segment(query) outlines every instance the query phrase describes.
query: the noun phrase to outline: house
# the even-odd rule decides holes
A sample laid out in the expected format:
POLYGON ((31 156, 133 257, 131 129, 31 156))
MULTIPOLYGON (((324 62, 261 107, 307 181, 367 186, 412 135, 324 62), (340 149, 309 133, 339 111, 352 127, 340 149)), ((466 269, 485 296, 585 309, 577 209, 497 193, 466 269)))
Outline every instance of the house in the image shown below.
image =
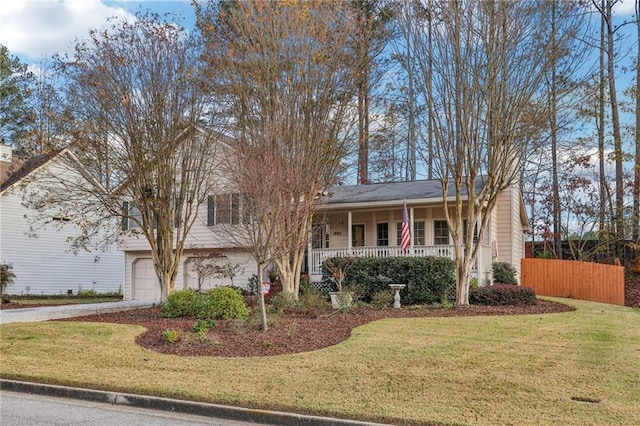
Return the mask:
MULTIPOLYGON (((377 257, 408 256, 440 256, 454 259, 455 251, 448 229, 443 208, 441 180, 419 180, 415 181, 345 186, 337 186, 330 189, 331 196, 324 200, 313 226, 308 251, 308 267, 311 281, 321 280, 321 265, 325 259, 336 256, 377 257), (406 252, 400 249, 403 205, 406 201, 412 238, 410 247, 406 252)), ((511 263, 520 273, 520 260, 524 255, 524 232, 528 230, 528 221, 522 197, 517 185, 513 185, 500 194, 496 207, 492 213, 488 229, 483 239, 473 274, 481 284, 490 280, 491 264, 496 261, 511 263)), ((453 201, 455 193, 451 184, 448 195, 453 201)))
MULTIPOLYGON (((332 256, 433 256, 454 257, 454 250, 444 215, 440 180, 417 181, 332 187, 327 193, 331 194, 324 198, 311 230, 306 268, 311 281, 321 281, 321 262, 332 256), (400 234, 403 204, 406 200, 412 236, 411 247, 404 253, 400 247, 400 234)), ((215 253, 217 265, 237 265, 240 269, 232 284, 244 287, 257 271, 255 262, 247 251, 230 241, 222 227, 237 224, 241 218, 241 199, 239 195, 221 189, 218 194, 209 194, 207 205, 202 205, 187 241, 186 248, 176 280, 175 289, 198 288, 198 274, 192 262, 201 253, 215 253)), ((495 261, 510 262, 519 272, 520 260, 524 254, 524 233, 528 228, 527 216, 519 189, 515 185, 502 192, 491 218, 488 231, 481 242, 482 246, 474 273, 483 282, 490 279, 491 263, 495 261)), ((129 234, 123 238, 119 248, 125 252, 125 299, 157 299, 161 295, 146 239, 129 234)), ((219 275, 205 278, 203 288, 231 284, 231 280, 219 275)), ((130 222, 127 227, 136 226, 130 222)))
MULTIPOLYGON (((207 196, 207 201, 198 208, 196 219, 186 238, 185 247, 175 281, 174 290, 193 288, 207 289, 223 285, 234 285, 247 288, 248 282, 257 271, 257 264, 246 249, 238 247, 235 241, 229 237, 228 227, 239 224, 241 197, 227 188, 224 177, 219 175, 215 166, 211 176, 212 182, 217 182, 219 188, 207 196), (233 278, 223 272, 234 269, 233 278), (210 268, 198 268, 204 265, 210 268)), ((138 225, 132 218, 137 216, 135 208, 125 199, 124 204, 129 215, 122 220, 123 231, 118 247, 124 254, 125 275, 124 298, 129 299, 160 300, 161 295, 159 281, 156 274, 148 241, 140 232, 135 232, 138 225)), ((217 135, 219 142, 217 154, 222 158, 229 148, 230 141, 222 135, 217 135)), ((198 129, 202 132, 210 130, 198 129)))
POLYGON ((12 264, 16 277, 14 283, 6 289, 7 294, 67 294, 70 290, 74 295, 80 290, 93 290, 100 293, 117 292, 122 289, 124 283, 123 256, 113 244, 107 251, 71 253, 69 240, 79 234, 79 228, 69 222, 69 218, 62 215, 52 215, 48 224, 34 232, 31 228, 30 218, 47 213, 42 211, 36 211, 26 206, 24 201, 26 195, 38 191, 42 186, 42 176, 53 174, 89 184, 94 184, 86 180, 88 175, 78 160, 69 150, 65 149, 23 160, 13 156, 11 147, 0 144, 0 262, 12 264))

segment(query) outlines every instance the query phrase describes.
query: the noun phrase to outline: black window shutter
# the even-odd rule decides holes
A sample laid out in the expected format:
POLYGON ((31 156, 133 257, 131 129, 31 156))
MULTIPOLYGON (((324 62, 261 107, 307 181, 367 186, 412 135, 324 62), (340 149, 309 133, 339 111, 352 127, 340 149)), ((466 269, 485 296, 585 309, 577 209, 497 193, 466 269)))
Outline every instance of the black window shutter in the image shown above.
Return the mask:
POLYGON ((127 201, 123 201, 122 206, 122 219, 121 226, 123 231, 125 231, 129 229, 128 222, 129 206, 129 202, 127 201))
POLYGON ((214 224, 214 215, 215 209, 214 196, 210 195, 207 198, 207 226, 213 226, 214 224))

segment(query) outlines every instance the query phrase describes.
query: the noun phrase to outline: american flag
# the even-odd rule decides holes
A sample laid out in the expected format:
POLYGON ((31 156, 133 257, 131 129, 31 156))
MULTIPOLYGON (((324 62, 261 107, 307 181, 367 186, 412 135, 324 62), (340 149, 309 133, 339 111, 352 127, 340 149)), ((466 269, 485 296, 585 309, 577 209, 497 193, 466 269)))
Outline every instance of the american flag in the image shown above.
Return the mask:
POLYGON ((411 239, 410 230, 406 205, 406 201, 404 201, 403 204, 402 220, 401 231, 401 249, 405 252, 411 244, 411 239))

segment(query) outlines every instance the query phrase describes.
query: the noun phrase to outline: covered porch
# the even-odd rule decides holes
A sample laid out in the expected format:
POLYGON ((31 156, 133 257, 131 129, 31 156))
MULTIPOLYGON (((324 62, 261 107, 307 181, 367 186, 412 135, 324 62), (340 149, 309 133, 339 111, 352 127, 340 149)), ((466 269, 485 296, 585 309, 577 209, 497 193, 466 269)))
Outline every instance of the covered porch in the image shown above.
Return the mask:
MULTIPOLYGON (((322 280, 322 264, 326 259, 334 257, 424 257, 429 256, 450 258, 455 261, 455 249, 449 232, 442 205, 421 205, 407 206, 407 215, 411 238, 409 246, 405 251, 401 246, 402 220, 403 202, 376 208, 371 206, 322 212, 322 216, 316 218, 309 240, 307 265, 310 278, 313 282, 322 280)), ((480 283, 489 278, 492 256, 492 248, 488 237, 481 242, 474 241, 481 244, 480 252, 474 267, 473 275, 480 283)))
MULTIPOLYGON (((362 247, 340 248, 316 249, 310 249, 308 262, 309 266, 309 271, 312 281, 320 281, 322 272, 321 269, 322 264, 326 259, 334 257, 399 257, 403 256, 416 257, 424 257, 428 256, 445 257, 455 260, 455 251, 453 245, 441 246, 430 245, 432 246, 414 246, 405 251, 398 246, 382 246, 362 247)), ((491 256, 491 247, 487 245, 483 245, 480 250, 480 254, 475 264, 473 276, 477 278, 482 277, 482 280, 488 279, 488 275, 490 270, 491 256), (478 264, 484 266, 478 270, 478 264)))
MULTIPOLYGON (((446 219, 441 180, 430 180, 384 183, 330 187, 314 219, 307 249, 307 269, 312 281, 322 280, 321 269, 323 261, 330 257, 343 256, 364 257, 431 256, 455 258, 455 251, 446 219), (404 205, 407 209, 404 216, 409 227, 411 239, 408 250, 402 250, 402 232, 404 205)), ((518 265, 524 251, 524 232, 529 228, 521 194, 516 184, 501 193, 496 207, 491 213, 483 238, 478 240, 475 228, 473 242, 480 247, 472 275, 481 285, 491 280, 491 266, 493 262, 500 261, 518 265)), ((452 185, 448 186, 447 200, 452 202, 456 200, 452 185)), ((463 230, 466 235, 468 225, 464 222, 463 230)), ((462 202, 466 204, 466 195, 463 191, 462 202)), ((476 190, 482 187, 481 179, 476 190)), ((453 216, 453 208, 448 212, 453 216)))

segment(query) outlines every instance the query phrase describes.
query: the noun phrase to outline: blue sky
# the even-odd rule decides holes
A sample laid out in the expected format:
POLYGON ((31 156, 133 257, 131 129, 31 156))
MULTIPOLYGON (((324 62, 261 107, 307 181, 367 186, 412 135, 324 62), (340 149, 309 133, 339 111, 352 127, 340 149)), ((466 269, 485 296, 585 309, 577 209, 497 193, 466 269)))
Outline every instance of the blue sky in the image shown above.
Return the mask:
POLYGON ((4 0, 0 9, 0 44, 7 46, 11 54, 20 58, 22 62, 29 64, 51 56, 56 53, 64 53, 71 50, 74 39, 88 37, 89 30, 102 27, 109 17, 116 16, 132 18, 136 11, 148 9, 160 13, 173 12, 185 17, 184 21, 179 23, 187 27, 193 26, 195 19, 194 12, 189 0, 157 1, 134 1, 130 0, 120 1, 92 0, 4 0))
MULTIPOLYGON (((90 29, 101 28, 109 17, 118 16, 132 17, 136 11, 148 9, 160 13, 173 12, 185 17, 184 21, 179 23, 189 28, 195 23, 194 11, 189 0, 146 1, 142 0, 4 0, 0 9, 0 43, 8 47, 11 54, 19 57, 23 62, 32 64, 43 58, 49 57, 55 53, 62 53, 71 50, 74 39, 86 37, 90 29)), ((619 0, 615 8, 618 20, 631 16, 634 12, 634 0, 619 0)))

